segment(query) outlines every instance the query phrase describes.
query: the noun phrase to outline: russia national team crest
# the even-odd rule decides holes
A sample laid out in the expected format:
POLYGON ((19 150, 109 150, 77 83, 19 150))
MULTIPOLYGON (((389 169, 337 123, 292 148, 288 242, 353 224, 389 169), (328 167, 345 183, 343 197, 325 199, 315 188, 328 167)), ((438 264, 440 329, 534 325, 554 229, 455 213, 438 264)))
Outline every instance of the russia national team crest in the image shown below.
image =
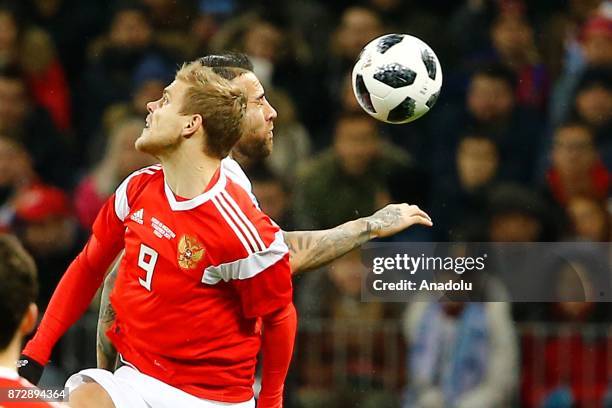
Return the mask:
POLYGON ((178 263, 181 268, 186 269, 191 269, 195 267, 203 257, 205 251, 203 245, 197 241, 197 239, 193 237, 187 235, 183 235, 180 240, 178 244, 178 263))

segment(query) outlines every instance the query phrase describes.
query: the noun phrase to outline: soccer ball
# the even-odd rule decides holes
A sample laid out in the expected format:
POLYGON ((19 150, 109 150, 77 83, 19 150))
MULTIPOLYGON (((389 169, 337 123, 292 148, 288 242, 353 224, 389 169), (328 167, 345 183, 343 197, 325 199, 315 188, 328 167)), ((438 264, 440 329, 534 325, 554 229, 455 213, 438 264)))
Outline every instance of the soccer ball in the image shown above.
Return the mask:
POLYGON ((389 123, 398 124, 411 122, 422 116, 432 108, 438 98, 442 83, 442 73, 439 61, 432 49, 425 43, 416 37, 404 34, 388 34, 375 39, 364 47, 352 72, 352 84, 354 93, 361 107, 369 114, 379 120, 389 123))

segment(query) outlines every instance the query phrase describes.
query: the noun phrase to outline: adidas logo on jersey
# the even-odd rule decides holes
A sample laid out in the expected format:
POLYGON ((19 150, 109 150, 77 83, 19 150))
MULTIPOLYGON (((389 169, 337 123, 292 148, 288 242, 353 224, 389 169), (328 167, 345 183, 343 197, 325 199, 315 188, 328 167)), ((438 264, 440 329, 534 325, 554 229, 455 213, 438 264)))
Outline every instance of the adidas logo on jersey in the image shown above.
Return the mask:
POLYGON ((141 209, 133 213, 130 217, 131 220, 141 225, 143 225, 144 221, 143 219, 144 217, 144 210, 142 207, 141 209))

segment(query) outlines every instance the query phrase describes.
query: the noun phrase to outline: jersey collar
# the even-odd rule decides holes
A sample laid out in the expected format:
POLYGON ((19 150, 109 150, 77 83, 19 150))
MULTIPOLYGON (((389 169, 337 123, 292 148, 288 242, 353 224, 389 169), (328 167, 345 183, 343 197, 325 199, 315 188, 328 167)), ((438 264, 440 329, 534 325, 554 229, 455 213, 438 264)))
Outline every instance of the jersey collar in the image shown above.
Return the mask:
POLYGON ((164 177, 164 188, 167 199, 170 206, 173 211, 184 211, 193 209, 201 205, 221 192, 225 188, 226 182, 226 176, 222 164, 219 169, 219 177, 215 184, 203 193, 191 199, 187 200, 178 201, 168 185, 164 177))

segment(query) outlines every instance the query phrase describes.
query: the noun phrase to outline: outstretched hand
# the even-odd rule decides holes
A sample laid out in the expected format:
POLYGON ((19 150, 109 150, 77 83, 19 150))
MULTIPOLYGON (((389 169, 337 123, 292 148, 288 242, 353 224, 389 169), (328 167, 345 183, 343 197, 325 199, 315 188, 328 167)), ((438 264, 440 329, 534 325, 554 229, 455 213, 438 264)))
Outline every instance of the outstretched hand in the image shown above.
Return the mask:
POLYGON ((415 205, 404 204, 390 204, 366 218, 367 226, 371 239, 376 238, 384 238, 395 234, 415 224, 419 224, 431 227, 433 224, 428 214, 415 205))

